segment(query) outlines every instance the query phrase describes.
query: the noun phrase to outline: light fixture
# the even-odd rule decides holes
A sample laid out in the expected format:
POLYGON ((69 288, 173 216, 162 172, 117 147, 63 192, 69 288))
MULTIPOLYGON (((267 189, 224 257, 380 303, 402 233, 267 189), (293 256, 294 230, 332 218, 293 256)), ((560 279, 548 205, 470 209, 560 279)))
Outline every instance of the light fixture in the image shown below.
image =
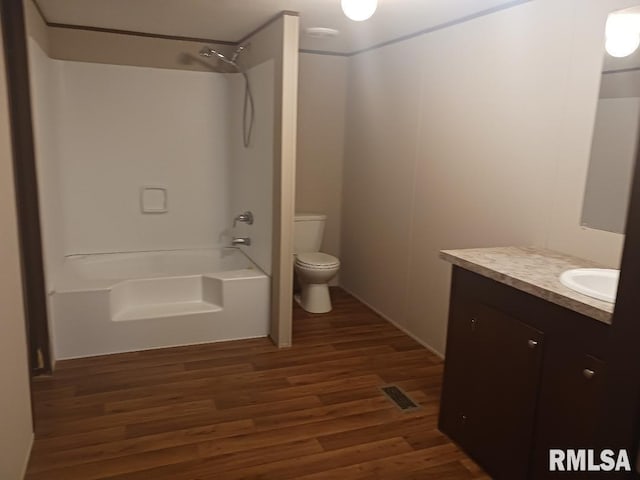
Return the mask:
POLYGON ((605 47, 608 54, 613 57, 620 58, 627 57, 636 51, 640 45, 640 36, 636 34, 620 34, 620 35, 607 36, 605 47))
POLYGON ((352 20, 357 21, 363 21, 368 19, 375 13, 378 4, 378 0, 341 0, 342 9, 345 15, 352 20))
POLYGON ((606 28, 606 41, 605 46, 607 53, 613 57, 620 58, 628 56, 635 52, 640 45, 640 16, 633 14, 615 13, 608 16, 606 28))

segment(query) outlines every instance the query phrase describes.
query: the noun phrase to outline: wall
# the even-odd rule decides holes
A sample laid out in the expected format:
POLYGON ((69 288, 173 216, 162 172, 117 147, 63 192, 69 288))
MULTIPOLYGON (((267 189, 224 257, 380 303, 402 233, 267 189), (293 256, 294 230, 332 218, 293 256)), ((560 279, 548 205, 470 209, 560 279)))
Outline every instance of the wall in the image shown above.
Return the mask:
MULTIPOLYGON (((567 48, 565 65, 567 86, 564 101, 562 129, 557 132, 559 136, 557 169, 554 178, 554 203, 549 227, 547 247, 600 262, 608 266, 619 267, 624 237, 623 235, 580 227, 580 223, 598 98, 598 92, 601 76, 596 74, 602 71, 603 59, 604 26, 608 14, 613 11, 637 5, 636 0, 610 0, 595 2, 585 2, 564 0, 567 21, 571 23, 573 34, 567 48)), ((543 5, 552 16, 556 4, 552 2, 548 2, 543 5)))
POLYGON ((0 403, 0 478, 8 480, 17 480, 23 478, 33 439, 30 400, 29 378, 22 290, 22 280, 18 239, 15 196, 13 181, 12 156, 2 36, 0 31, 0 121, 0 303, 3 309, 0 318, 0 381, 3 387, 0 403))
POLYGON ((284 12, 265 25, 247 40, 248 48, 243 57, 243 64, 250 69, 269 60, 273 61, 274 70, 273 155, 273 201, 272 272, 271 320, 270 337, 279 348, 291 346, 292 330, 293 262, 293 225, 295 194, 297 104, 298 92, 298 59, 299 19, 296 13, 284 12))
POLYGON ((322 247, 324 252, 340 257, 340 238, 342 199, 342 173, 343 169, 348 59, 344 57, 301 53, 299 68, 298 133, 296 172, 296 212, 317 212, 326 213, 328 217, 322 247))
MULTIPOLYGON (((40 187, 47 201, 43 202, 45 247, 62 255, 48 255, 61 260, 63 255, 82 252, 174 248, 228 244, 231 238, 231 218, 236 209, 227 183, 238 183, 229 178, 231 166, 238 166, 236 159, 222 163, 222 151, 227 161, 241 135, 225 120, 240 113, 244 93, 242 76, 211 74, 212 68, 225 66, 197 55, 203 43, 198 42, 52 27, 47 27, 31 1, 26 1, 31 48, 32 78, 36 95, 33 112, 36 117, 40 187), (152 177, 177 179, 176 170, 182 172, 187 158, 193 177, 188 178, 190 213, 181 217, 189 222, 187 226, 165 221, 170 215, 144 216, 143 225, 139 225, 137 188, 134 211, 123 204, 114 203, 107 181, 117 182, 164 184, 164 181, 147 181, 152 177), (154 113, 154 128, 142 132, 142 143, 133 133, 145 119, 139 117, 151 108, 154 113), (56 191, 63 199, 63 205, 57 208, 54 196, 46 194, 51 185, 61 185, 56 191), (204 198, 198 185, 211 179, 211 199, 204 198), (185 131, 190 139, 181 143, 185 153, 177 151, 173 137, 185 138, 185 131), (140 158, 154 158, 154 164, 139 160, 128 162, 131 152, 138 153, 140 158), (115 138, 95 137, 100 132, 114 133, 112 123, 117 123, 115 138), (120 113, 129 123, 111 122, 120 113), (56 228, 62 231, 64 223, 68 226, 64 235, 57 235, 56 228), (104 95, 92 95, 98 84, 104 95), (54 58, 65 61, 50 61, 42 48, 54 58), (167 160, 173 153, 181 163, 167 160), (211 226, 211 217, 217 217, 218 224, 211 226), (95 143, 101 144, 97 152, 91 151, 95 143), (171 224, 171 228, 161 231, 162 224, 171 224), (124 77, 129 84, 123 96, 124 77), (116 111, 125 103, 127 111, 116 111), (203 211, 205 205, 212 205, 209 211, 203 211), (133 234, 128 240, 122 232, 133 234), (203 71, 198 75, 187 70, 203 71), (214 162, 201 160, 212 157, 214 162), (153 68, 138 69, 124 66, 153 68), (56 168, 61 170, 55 179, 56 168)), ((244 173, 242 185, 265 186, 259 200, 250 201, 259 212, 256 228, 261 238, 249 251, 265 271, 270 272, 272 172, 264 170, 244 173)), ((253 79, 259 118, 271 122, 257 128, 253 139, 262 140, 260 133, 273 128, 273 74, 253 79)), ((251 154, 261 158, 260 165, 272 166, 263 152, 273 153, 272 134, 262 146, 252 145, 251 154)), ((206 42, 226 54, 233 50, 233 46, 206 42)), ((171 210, 177 207, 176 192, 169 191, 171 210)), ((56 266, 50 261, 48 271, 54 271, 56 266)))
POLYGON ((56 27, 48 27, 51 57, 56 59, 108 64, 112 64, 210 72, 212 62, 199 57, 198 52, 205 43, 210 46, 224 53, 232 52, 235 47, 208 42, 198 42, 108 33, 56 27))
POLYGON ((208 247, 229 243, 224 233, 230 226, 228 179, 229 148, 228 141, 228 80, 221 74, 65 61, 60 63, 61 95, 58 128, 60 144, 62 207, 65 217, 65 245, 67 254, 135 251, 208 247), (167 186, 169 212, 165 214, 142 214, 140 210, 140 188, 146 185, 167 186))
POLYGON ((36 42, 45 53, 50 56, 50 29, 46 24, 32 0, 23 0, 25 24, 28 36, 36 42))
MULTIPOLYGON (((61 176, 60 154, 58 133, 60 80, 59 62, 52 62, 33 35, 33 29, 29 28, 31 24, 27 21, 29 36, 28 47, 32 105, 32 116, 40 206, 41 233, 45 276, 45 285, 48 293, 55 291, 55 277, 61 266, 65 255, 64 237, 65 233, 65 220, 62 209, 61 176)), ((48 325, 54 325, 54 311, 51 304, 53 297, 47 294, 48 325)), ((55 364, 56 353, 54 348, 55 342, 51 341, 51 363, 55 364)), ((53 341, 53 329, 50 329, 50 336, 53 341)), ((29 1, 25 4, 33 4, 29 1)))
POLYGON ((579 224, 602 61, 602 40, 607 12, 632 2, 591 2, 538 0, 350 58, 343 198, 342 243, 342 285, 438 353, 444 353, 451 267, 437 258, 439 249, 510 245, 545 246, 612 265, 619 263, 622 236, 581 228, 579 224))
MULTIPOLYGON (((230 146, 228 125, 230 76, 210 72, 181 71, 170 59, 177 49, 197 54, 200 44, 174 41, 161 68, 147 68, 49 59, 37 40, 39 16, 30 15, 29 32, 37 158, 42 202, 44 248, 49 290, 54 288, 52 277, 66 254, 210 247, 230 242, 231 213, 228 183, 230 146), (144 185, 168 186, 169 214, 141 215, 140 210, 140 188, 144 185)), ((105 61, 115 52, 103 35, 118 39, 124 36, 72 30, 71 37, 77 41, 86 40, 87 51, 105 61)), ((147 41, 168 42, 172 41, 126 36, 143 42, 143 47, 120 50, 123 62, 143 59, 150 48, 147 41)), ((49 49, 68 54, 73 42, 59 42, 53 28, 49 28, 49 49)))
POLYGON ((63 242, 65 228, 62 210, 60 184, 60 157, 58 132, 60 85, 60 66, 58 62, 51 61, 38 42, 33 37, 28 39, 29 61, 32 102, 32 112, 40 202, 41 224, 47 287, 50 291, 53 287, 53 274, 61 264, 65 253, 63 242))

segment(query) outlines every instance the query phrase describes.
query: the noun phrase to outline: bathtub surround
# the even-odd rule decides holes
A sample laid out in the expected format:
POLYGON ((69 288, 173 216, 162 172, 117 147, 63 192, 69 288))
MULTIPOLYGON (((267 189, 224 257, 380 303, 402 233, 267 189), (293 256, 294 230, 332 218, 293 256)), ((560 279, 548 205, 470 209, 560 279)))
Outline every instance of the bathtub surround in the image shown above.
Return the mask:
POLYGON ((527 3, 442 30, 350 57, 343 201, 341 282, 347 289, 439 353, 444 353, 450 268, 437 258, 439 249, 505 245, 533 245, 571 254, 610 266, 619 265, 622 236, 579 227, 602 61, 602 32, 607 13, 634 4, 629 1, 583 2, 575 0, 541 0, 527 3))
POLYGON ((257 113, 251 146, 243 148, 240 124, 245 85, 241 75, 214 73, 216 62, 206 63, 197 54, 202 44, 187 41, 44 27, 32 10, 29 19, 33 84, 37 99, 34 109, 39 157, 40 187, 47 201, 44 237, 53 339, 59 359, 173 345, 271 335, 280 346, 290 345, 290 295, 281 293, 277 285, 290 289, 290 273, 282 267, 290 260, 287 222, 279 222, 283 211, 293 210, 295 115, 289 115, 296 98, 297 62, 297 16, 281 15, 247 40, 256 42, 240 60, 252 83, 257 113), (68 263, 74 256, 112 253, 178 251, 219 248, 241 234, 253 239, 250 247, 241 247, 255 264, 251 270, 242 267, 224 275, 219 268, 203 269, 192 276, 167 272, 166 278, 129 276, 121 269, 115 281, 98 286, 80 276, 71 287, 68 281, 68 263), (167 191, 162 205, 150 205, 143 199, 144 187, 161 187, 167 191), (232 229, 233 216, 245 210, 254 212, 255 224, 232 229), (268 328, 269 304, 274 309, 272 326, 268 328), (118 65, 108 63, 120 54, 124 55, 118 65), (77 43, 83 43, 83 49, 73 50, 77 43), (167 60, 158 61, 161 51, 167 60), (136 63, 147 54, 148 61, 136 63))
POLYGON ((215 247, 229 242, 225 231, 231 226, 229 175, 231 159, 229 139, 231 130, 228 121, 232 107, 240 108, 242 103, 230 103, 230 82, 223 74, 194 72, 65 61, 53 61, 60 68, 60 90, 58 118, 60 149, 60 187, 65 229, 65 255, 215 247), (162 215, 142 215, 140 209, 140 189, 147 185, 164 185, 170 199, 167 213, 162 215))
POLYGON ((251 245, 239 247, 268 275, 272 274, 273 209, 272 200, 273 196, 274 134, 274 89, 275 63, 272 58, 249 69, 248 74, 254 97, 255 109, 255 119, 250 148, 244 148, 242 135, 243 107, 245 91, 245 81, 241 75, 235 75, 230 80, 230 93, 234 107, 230 109, 229 141, 231 146, 230 183, 230 211, 236 215, 246 211, 251 211, 253 215, 253 224, 238 223, 232 231, 234 237, 246 237, 251 239, 251 245))
POLYGON ((64 255, 213 247, 227 243, 231 217, 228 181, 230 158, 229 126, 225 122, 231 108, 229 100, 232 80, 219 73, 190 72, 53 60, 48 58, 35 41, 31 40, 30 46, 39 185, 43 199, 43 222, 45 254, 49 273, 61 262, 64 255), (140 208, 140 189, 150 185, 167 187, 168 213, 160 215, 143 215, 140 208))
POLYGON ((4 66, 5 62, 2 31, 0 26, 0 111, 0 303, 2 307, 0 318, 0 381, 3 386, 3 391, 0 399, 0 479, 15 479, 22 478, 25 472, 33 438, 29 382, 29 371, 22 288, 22 279, 14 184, 13 166, 6 79, 4 66))

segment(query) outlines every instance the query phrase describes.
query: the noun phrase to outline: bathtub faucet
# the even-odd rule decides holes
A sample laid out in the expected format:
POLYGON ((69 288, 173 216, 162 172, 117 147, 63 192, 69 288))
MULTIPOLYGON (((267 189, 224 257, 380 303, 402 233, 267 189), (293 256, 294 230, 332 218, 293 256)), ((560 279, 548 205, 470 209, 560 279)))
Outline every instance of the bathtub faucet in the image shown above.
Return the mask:
POLYGON ((251 239, 248 237, 234 237, 232 240, 232 245, 235 246, 243 245, 244 246, 250 246, 251 244, 251 239))
POLYGON ((245 211, 244 213, 237 215, 234 219, 233 227, 234 226, 235 228, 238 222, 243 223, 245 223, 249 225, 252 225, 254 221, 254 217, 252 212, 250 211, 245 211))

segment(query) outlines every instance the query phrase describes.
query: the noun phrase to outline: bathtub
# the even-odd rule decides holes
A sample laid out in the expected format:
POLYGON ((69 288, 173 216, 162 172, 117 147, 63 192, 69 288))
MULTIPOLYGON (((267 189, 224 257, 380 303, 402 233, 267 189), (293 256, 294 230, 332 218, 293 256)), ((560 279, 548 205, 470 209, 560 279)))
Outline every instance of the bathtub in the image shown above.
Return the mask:
POLYGON ((53 347, 56 360, 175 346, 268 336, 270 304, 270 279, 238 248, 214 249, 108 254, 77 255, 67 257, 55 283, 55 289, 49 292, 53 347))

